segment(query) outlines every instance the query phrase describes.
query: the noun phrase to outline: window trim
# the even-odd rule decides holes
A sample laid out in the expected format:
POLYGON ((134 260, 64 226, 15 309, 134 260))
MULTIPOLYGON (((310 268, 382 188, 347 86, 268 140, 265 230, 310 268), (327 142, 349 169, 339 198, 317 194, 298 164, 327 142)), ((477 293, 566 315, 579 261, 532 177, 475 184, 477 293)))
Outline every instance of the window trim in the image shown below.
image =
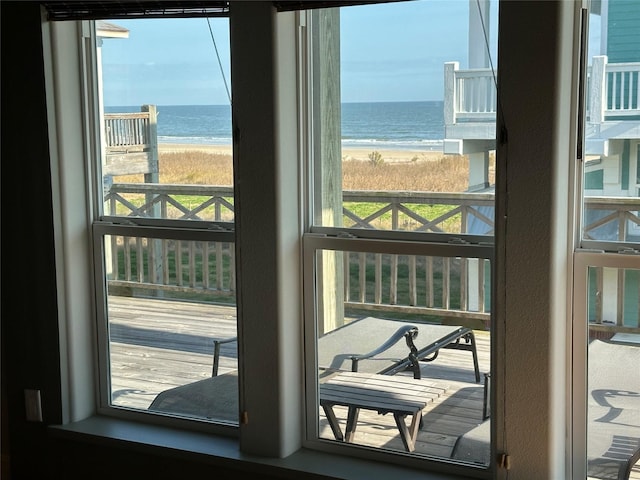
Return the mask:
MULTIPOLYGON (((110 404, 110 367, 106 283, 103 237, 110 234, 163 238, 235 243, 235 222, 225 222, 161 219, 102 215, 101 152, 101 136, 96 133, 102 131, 99 110, 97 37, 94 19, 69 22, 54 22, 49 25, 52 30, 69 32, 68 42, 74 42, 80 52, 78 70, 79 87, 76 94, 68 92, 60 96, 65 106, 72 94, 81 104, 82 112, 77 121, 82 123, 83 136, 74 136, 72 140, 65 137, 64 145, 82 144, 83 154, 78 157, 61 152, 62 170, 72 169, 71 163, 81 163, 87 187, 84 199, 75 199, 74 208, 86 208, 84 215, 92 258, 84 267, 94 279, 85 286, 92 292, 91 313, 81 323, 92 332, 81 347, 85 352, 91 348, 94 390, 93 405, 85 405, 99 414, 122 419, 130 419, 149 423, 234 436, 238 436, 238 426, 195 419, 182 418, 118 406, 110 404)), ((65 121, 52 126, 53 135, 61 136, 60 125, 64 125, 68 119, 65 110, 65 121)), ((70 76, 64 69, 59 68, 59 75, 70 76)), ((74 331, 78 326, 78 320, 72 320, 74 331)), ((52 81, 56 89, 59 85, 57 79, 52 81)), ((52 45, 57 45, 58 37, 54 34, 56 41, 52 41, 52 45)), ((61 187, 62 192, 68 191, 68 187, 61 187)))
POLYGON ((574 283, 573 312, 574 320, 572 324, 572 362, 573 366, 572 383, 572 413, 571 417, 572 451, 572 459, 573 478, 578 479, 585 478, 587 474, 587 413, 588 387, 587 383, 588 363, 587 349, 589 336, 588 329, 588 321, 578 321, 587 318, 589 267, 607 267, 621 269, 633 269, 640 270, 640 254, 608 253, 578 249, 574 255, 574 269, 573 273, 574 283))
MULTIPOLYGON (((435 472, 440 471, 479 478, 490 478, 495 468, 495 421, 491 420, 492 424, 490 465, 480 466, 449 461, 444 458, 431 458, 414 456, 401 452, 373 448, 352 444, 347 444, 319 438, 318 431, 318 395, 316 350, 318 298, 316 288, 316 252, 321 250, 362 252, 443 257, 456 257, 486 259, 490 260, 492 273, 495 266, 495 235, 455 234, 391 230, 373 230, 358 228, 323 226, 315 223, 316 218, 314 202, 319 196, 316 190, 314 155, 318 150, 313 129, 319 115, 313 95, 317 74, 314 70, 314 43, 316 23, 312 12, 301 12, 301 21, 306 29, 299 39, 299 100, 301 107, 301 141, 307 148, 303 150, 305 166, 304 197, 300 203, 305 206, 305 218, 306 232, 302 235, 304 300, 304 330, 305 434, 302 445, 318 451, 349 455, 353 457, 385 461, 392 464, 400 464, 435 472)), ((492 341, 491 370, 495 372, 495 348, 492 341)), ((492 338, 495 330, 495 321, 490 321, 492 338)), ((490 293, 493 301, 495 284, 492 280, 493 289, 490 293)), ((325 7, 348 6, 342 5, 326 5, 325 7)), ((363 5, 380 2, 362 2, 363 5)), ((496 395, 491 395, 492 403, 496 395)))

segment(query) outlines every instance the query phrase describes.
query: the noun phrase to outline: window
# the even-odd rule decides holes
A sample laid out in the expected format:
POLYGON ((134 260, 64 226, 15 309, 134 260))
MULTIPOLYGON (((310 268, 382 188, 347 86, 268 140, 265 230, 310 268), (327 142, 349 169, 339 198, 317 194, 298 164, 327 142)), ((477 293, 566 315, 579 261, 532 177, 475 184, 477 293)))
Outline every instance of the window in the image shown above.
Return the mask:
MULTIPOLYGON (((148 267, 155 251, 166 248, 168 260, 182 253, 182 286, 176 280, 164 295, 184 294, 190 275, 183 269, 189 262, 186 257, 193 251, 198 259, 201 251, 222 248, 228 241, 244 247, 243 255, 236 257, 239 338, 240 397, 252 420, 230 431, 238 432, 242 452, 258 453, 270 462, 299 448, 301 399, 307 398, 305 446, 424 468, 462 471, 469 476, 487 477, 495 472, 490 467, 493 455, 470 458, 464 454, 451 458, 458 440, 449 439, 447 450, 423 452, 419 440, 410 452, 399 438, 401 427, 388 416, 362 408, 355 438, 350 443, 338 442, 326 419, 326 408, 335 412, 339 427, 344 428, 342 408, 321 392, 325 382, 316 353, 324 353, 324 339, 341 329, 333 328, 335 322, 352 316, 404 321, 411 327, 426 324, 425 317, 445 326, 453 321, 454 325, 472 329, 478 348, 482 336, 490 356, 480 359, 480 381, 476 381, 471 350, 441 348, 434 362, 420 363, 420 381, 425 382, 439 368, 442 378, 434 379, 434 384, 464 386, 474 389, 474 410, 478 416, 473 427, 453 422, 461 428, 459 439, 479 439, 484 451, 496 452, 495 443, 519 455, 513 463, 515 474, 534 463, 548 474, 551 456, 563 455, 565 431, 551 423, 551 401, 539 403, 539 411, 531 412, 530 399, 547 387, 557 386, 556 374, 566 368, 549 355, 549 345, 557 341, 553 330, 527 338, 532 321, 539 321, 543 328, 564 324, 543 311, 549 302, 540 307, 536 302, 555 286, 557 266, 537 268, 552 242, 566 233, 558 226, 550 207, 537 218, 543 241, 527 238, 530 234, 528 219, 514 218, 509 227, 516 226, 505 233, 504 225, 495 229, 512 242, 505 248, 512 257, 524 258, 525 268, 517 264, 502 278, 512 282, 501 292, 511 303, 523 303, 528 311, 509 319, 508 336, 527 339, 528 352, 541 352, 534 360, 556 370, 540 369, 530 376, 530 359, 520 359, 520 344, 514 341, 506 352, 511 357, 491 354, 496 346, 496 311, 505 298, 497 297, 495 283, 501 280, 493 264, 505 260, 501 249, 493 259, 493 220, 498 224, 502 219, 492 217, 493 160, 491 153, 496 147, 490 86, 494 83, 494 66, 489 59, 455 66, 455 56, 446 56, 437 62, 444 83, 428 91, 451 93, 452 104, 442 98, 442 137, 426 139, 442 142, 442 154, 470 164, 461 177, 466 180, 463 187, 453 187, 436 197, 438 209, 415 207, 432 195, 431 187, 420 184, 418 190, 399 190, 398 200, 381 197, 371 201, 378 188, 361 188, 345 202, 338 199, 355 192, 335 181, 335 174, 328 171, 342 162, 347 147, 337 140, 362 117, 363 109, 355 110, 351 125, 333 121, 330 113, 339 111, 346 121, 348 109, 347 84, 341 89, 344 95, 331 94, 339 83, 324 83, 327 80, 347 81, 346 69, 327 62, 338 58, 349 61, 348 49, 338 55, 313 56, 350 43, 348 34, 352 26, 348 11, 356 15, 383 6, 358 6, 341 9, 340 44, 315 43, 337 38, 333 29, 319 30, 311 12, 298 24, 290 22, 291 14, 275 15, 267 2, 234 2, 230 28, 234 61, 234 128, 238 125, 243 140, 234 144, 234 156, 240 151, 242 161, 234 165, 234 174, 240 181, 233 186, 235 199, 242 198, 242 212, 236 210, 233 238, 230 238, 228 221, 148 217, 142 207, 148 202, 120 188, 132 216, 124 209, 112 226, 110 216, 96 222, 94 229, 98 298, 101 299, 115 274, 129 270, 129 276, 118 277, 111 286, 142 290, 154 283, 148 267), (300 295, 300 265, 290 259, 299 255, 300 237, 304 237, 305 339, 306 348, 302 353, 300 334, 301 314, 295 308, 300 295), (298 192, 298 141, 304 142, 300 149, 308 158, 310 193, 301 202, 298 192), (296 64, 292 54, 294 42, 288 40, 302 31, 310 47, 300 52, 306 63, 296 64), (483 408, 485 392, 496 392, 496 366, 510 373, 509 383, 502 382, 498 395, 489 395, 486 412, 483 408), (295 95, 295 68, 301 68, 303 109, 299 117, 295 95), (369 445, 361 433, 386 431, 391 441, 369 445), (131 253, 113 265, 112 245, 126 245, 131 253), (297 371, 306 355, 306 398, 297 371), (460 198, 470 201, 452 210, 440 207, 460 198), (296 131, 296 119, 311 127, 298 137, 291 132, 296 131), (298 209, 305 207, 306 227, 298 229, 298 209), (475 89, 486 94, 477 94, 484 102, 465 103, 467 99, 478 99, 469 93, 475 89), (542 291, 535 302, 529 299, 531 285, 542 291), (506 430, 514 440, 509 446, 501 432, 506 430), (501 407, 508 402, 509 416, 506 419, 501 407), (344 314, 334 300, 341 296, 344 314), (274 24, 283 30, 264 32, 274 24), (246 21, 251 29, 234 28, 246 21), (529 446, 529 435, 538 440, 529 446), (332 128, 341 125, 338 136, 332 128), (534 273, 526 282, 532 264, 534 273), (487 428, 499 438, 491 438, 487 428), (263 72, 255 82, 256 71, 263 72), (378 205, 384 201, 392 208, 378 205)), ((509 207, 529 211, 532 200, 537 203, 556 193, 546 173, 555 161, 554 153, 544 149, 551 137, 565 139, 564 130, 552 127, 544 116, 527 118, 526 123, 519 116, 521 103, 529 100, 543 104, 543 115, 559 110, 555 102, 541 102, 541 91, 534 89, 523 98, 521 84, 530 80, 532 72, 547 78, 536 55, 523 60, 508 40, 534 40, 541 52, 567 46, 559 41, 568 35, 533 37, 529 20, 534 26, 556 24, 548 20, 563 20, 561 34, 571 16, 565 3, 540 3, 503 2, 504 17, 514 21, 515 28, 506 29, 503 51, 514 66, 502 86, 502 97, 512 114, 510 137, 513 146, 520 146, 520 166, 525 173, 539 175, 531 187, 531 179, 509 172, 508 180, 514 181, 509 207), (540 129, 544 140, 535 145, 543 150, 538 159, 527 148, 532 125, 540 129)), ((75 201, 64 205, 64 211, 73 213, 63 219, 72 225, 65 232, 67 242, 58 254, 71 253, 68 263, 85 257, 83 225, 74 229, 76 219, 90 217, 92 221, 100 217, 103 200, 90 192, 83 198, 81 187, 103 189, 102 177, 81 176, 86 163, 74 164, 55 177, 75 201), (99 198, 96 208, 87 215, 81 211, 87 198, 99 198)), ((86 57, 66 48, 70 35, 61 28, 52 48, 67 62, 58 62, 56 85, 62 97, 51 111, 64 120, 55 124, 62 137, 81 143, 77 132, 90 130, 77 122, 83 107, 64 101, 84 95, 83 89, 63 95, 81 69, 73 61, 86 57)), ((103 368, 96 376, 102 379, 102 408, 113 414, 136 414, 148 421, 176 420, 175 414, 151 415, 142 408, 113 404, 113 377, 109 370, 117 342, 126 348, 135 340, 134 334, 144 333, 129 329, 126 344, 107 337, 108 323, 100 316, 103 351, 98 353, 103 368)), ((73 344, 66 349, 73 367, 68 374, 80 377, 92 365, 89 353, 95 341, 87 319, 93 320, 93 311, 73 312, 67 337, 73 344)), ((64 270, 70 309, 88 298, 86 277, 64 270)), ((378 168, 399 162, 379 146, 366 148, 360 161, 365 167, 378 168)), ((412 362, 403 364, 410 369, 383 377, 385 386, 392 379, 416 381, 412 362)), ((389 19, 396 9, 431 5, 432 2, 407 2, 384 6, 389 19)), ((68 383, 85 396, 88 384, 74 378, 68 383)), ((86 151, 65 152, 64 160, 82 159, 86 151)), ((403 103, 421 103, 433 100, 429 97, 407 97, 403 103)), ((424 420, 433 412, 432 406, 449 397, 441 396, 424 410, 424 420)), ((190 417, 194 424, 211 427, 204 417, 190 417)), ((467 33, 446 37, 450 42, 429 42, 429 45, 452 43, 467 33)), ((230 344, 222 344, 227 360, 234 360, 230 344)), ((566 399, 562 387, 552 389, 561 403, 566 399)), ((462 2, 446 2, 447 8, 467 8, 462 2)), ((355 85, 361 87, 373 76, 369 71, 355 85)), ((73 412, 72 420, 86 417, 94 412, 73 412)), ((482 27, 473 47, 485 44, 482 27)), ((387 92, 407 91, 388 82, 387 92)), ((424 52, 427 49, 395 48, 402 52, 424 52)), ((111 330, 114 339, 123 333, 119 326, 111 330)), ((488 31, 496 25, 481 16, 488 31)), ((407 164, 421 164, 421 158, 408 158, 407 164)), ((396 71, 377 67, 373 71, 382 74, 396 71)), ((407 105, 400 105, 399 114, 409 113, 407 105)), ((411 352, 403 334, 400 345, 411 352)), ((550 68, 560 69, 561 62, 551 62, 550 68)), ((505 191, 504 185, 496 185, 497 194, 505 191)), ((375 37, 384 37, 381 30, 373 30, 375 37)), ((546 478, 562 478, 563 475, 540 475, 546 478)), ((315 10, 317 16, 332 12, 315 10)), ((375 103, 359 97, 359 103, 375 103)), ((61 142, 60 149, 68 148, 69 143, 61 142)), ((135 102, 153 106, 152 101, 135 102)), ((541 81, 542 93, 549 93, 541 81)), ((465 26, 463 32, 471 31, 471 26, 465 26)), ((115 313, 117 305, 108 305, 115 313)))
POLYGON ((96 94, 99 155, 92 166, 101 189, 96 189, 97 213, 93 225, 98 320, 100 383, 100 409, 118 415, 141 413, 238 426, 236 291, 233 179, 229 77, 229 27, 227 18, 98 19, 95 24, 96 94))
POLYGON ((394 463, 448 461, 486 470, 491 465, 491 315, 495 165, 495 121, 496 103, 493 32, 496 18, 495 5, 422 1, 311 10, 305 18, 308 50, 304 51, 307 96, 303 99, 309 126, 306 147, 309 157, 309 226, 304 238, 306 378, 307 395, 307 445, 329 451, 374 452, 394 463), (424 29, 426 18, 443 28, 424 29), (469 441, 477 441, 483 447, 469 450, 469 441), (467 35, 475 37, 468 52, 467 35), (373 357, 364 355, 384 345, 373 357), (400 407, 395 400, 404 391, 400 407))
POLYGON ((579 248, 575 252, 574 291, 574 363, 585 368, 574 371, 574 412, 575 478, 627 478, 631 471, 640 471, 637 462, 640 451, 640 372, 637 367, 640 351, 640 316, 638 234, 640 199, 637 192, 638 138, 634 132, 640 117, 637 93, 640 54, 637 49, 640 6, 633 3, 613 0, 591 5, 588 21, 589 39, 585 84, 586 114, 584 123, 585 147, 581 165, 584 180, 580 204, 582 213, 579 248), (615 131, 628 132, 619 136, 615 131))

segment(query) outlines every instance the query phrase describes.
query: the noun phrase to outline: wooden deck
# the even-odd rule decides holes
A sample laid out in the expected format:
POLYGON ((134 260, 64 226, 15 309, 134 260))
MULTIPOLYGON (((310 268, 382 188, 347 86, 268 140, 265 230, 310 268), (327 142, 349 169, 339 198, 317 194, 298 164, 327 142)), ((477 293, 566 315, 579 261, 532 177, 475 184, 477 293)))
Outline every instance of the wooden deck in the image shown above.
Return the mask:
MULTIPOLYGON (((147 409, 157 394, 165 390, 211 377, 213 354, 213 338, 228 337, 236 335, 236 311, 234 307, 186 302, 168 302, 164 300, 109 296, 109 305, 111 336, 111 362, 113 401, 115 405, 140 409, 147 409)), ((423 412, 423 425, 417 436, 414 453, 450 459, 457 438, 482 422, 483 396, 483 385, 475 383, 473 365, 470 352, 442 349, 436 361, 422 365, 423 376, 443 386, 443 394, 427 405, 423 412)), ((370 411, 361 411, 354 443, 400 451, 405 451, 392 415, 380 415, 370 411)), ((490 337, 488 332, 476 331, 476 339, 481 372, 490 372, 490 337)), ((222 345, 219 375, 237 369, 236 343, 222 345)), ((330 439, 335 438, 320 408, 320 437, 330 439)), ((335 411, 344 432, 346 422, 346 410, 336 405, 335 411)), ((640 464, 636 466, 630 478, 640 480, 640 464)))

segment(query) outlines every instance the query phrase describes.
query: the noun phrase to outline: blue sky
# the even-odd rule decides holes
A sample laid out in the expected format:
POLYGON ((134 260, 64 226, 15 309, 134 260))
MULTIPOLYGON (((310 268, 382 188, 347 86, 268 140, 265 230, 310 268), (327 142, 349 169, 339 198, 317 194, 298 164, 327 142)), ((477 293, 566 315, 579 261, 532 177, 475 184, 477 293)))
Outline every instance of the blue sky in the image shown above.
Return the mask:
MULTIPOLYGON (((341 90, 343 102, 441 100, 443 95, 443 66, 446 61, 458 61, 463 69, 467 62, 467 35, 469 2, 465 0, 424 0, 343 8, 341 14, 341 90)), ((228 104, 229 100, 206 18, 191 19, 114 21, 130 31, 128 39, 105 39, 103 46, 104 96, 106 105, 141 105, 147 103, 163 105, 228 104)), ((226 80, 230 83, 229 62, 229 31, 226 19, 210 19, 226 80)), ((495 45, 496 8, 492 8, 491 44, 495 45)), ((491 55, 495 64, 495 46, 491 55)))

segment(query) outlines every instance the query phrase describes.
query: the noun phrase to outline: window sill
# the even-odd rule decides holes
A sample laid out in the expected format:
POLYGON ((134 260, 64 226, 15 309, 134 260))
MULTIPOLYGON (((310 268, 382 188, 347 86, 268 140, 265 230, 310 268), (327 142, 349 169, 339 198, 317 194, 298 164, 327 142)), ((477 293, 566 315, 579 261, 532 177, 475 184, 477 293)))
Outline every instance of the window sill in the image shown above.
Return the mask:
POLYGON ((367 480, 397 478, 405 480, 460 480, 468 478, 441 473, 410 469, 397 466, 330 454, 306 449, 302 449, 285 458, 258 457, 241 453, 236 438, 212 435, 203 433, 177 430, 173 428, 138 423, 131 421, 98 416, 94 416, 84 420, 66 425, 50 427, 51 434, 58 437, 82 442, 126 445, 132 449, 143 448, 147 451, 151 449, 165 455, 169 452, 185 459, 209 463, 250 473, 255 472, 286 478, 300 478, 300 474, 309 474, 344 480, 367 480))

